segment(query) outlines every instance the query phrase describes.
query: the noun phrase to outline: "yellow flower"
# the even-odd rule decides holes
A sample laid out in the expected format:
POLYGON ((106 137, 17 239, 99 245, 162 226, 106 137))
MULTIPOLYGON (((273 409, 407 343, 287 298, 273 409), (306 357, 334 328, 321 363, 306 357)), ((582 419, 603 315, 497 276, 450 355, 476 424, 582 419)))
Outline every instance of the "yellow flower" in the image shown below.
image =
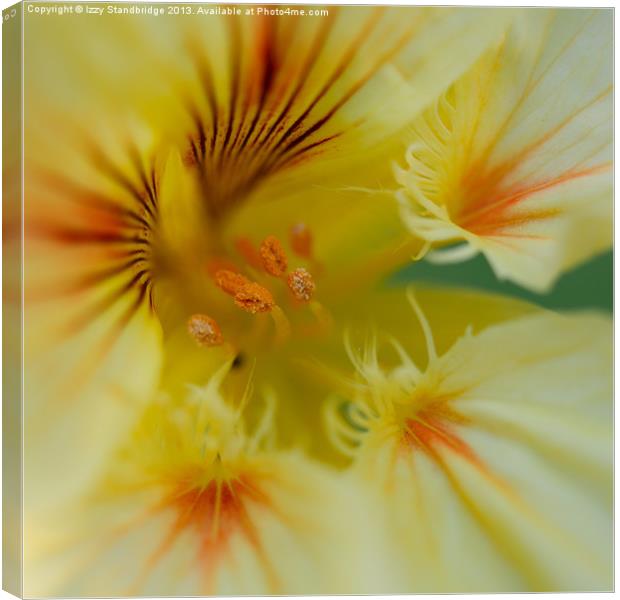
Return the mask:
POLYGON ((406 166, 396 168, 396 178, 401 187, 397 194, 403 220, 412 233, 426 241, 425 250, 450 243, 464 243, 428 254, 429 259, 438 262, 460 261, 482 251, 497 275, 537 291, 548 291, 561 273, 610 246, 612 237, 611 104, 612 100, 611 23, 605 11, 567 11, 525 11, 513 24, 502 43, 485 54, 468 73, 459 79, 414 124, 415 134, 406 154, 406 166))
MULTIPOLYGON (((245 379, 255 357, 268 363, 256 370, 259 378, 289 380, 278 365, 299 345, 330 327, 326 301, 381 276, 411 252, 401 243, 407 238, 389 201, 375 210, 351 192, 323 192, 316 183, 332 187, 357 181, 355 165, 372 163, 371 150, 389 140, 420 108, 465 70, 500 32, 511 11, 353 8, 341 10, 334 7, 326 18, 194 17, 180 20, 137 15, 134 22, 108 14, 96 19, 74 15, 26 16, 26 131, 25 203, 27 328, 24 352, 28 363, 26 421, 29 502, 61 503, 86 484, 126 432, 159 384, 176 393, 188 382, 202 383, 222 362, 236 355, 237 375, 245 379), (285 247, 289 267, 280 279, 265 272, 258 248, 272 235, 285 247), (188 333, 188 322, 194 317, 214 323, 217 348, 200 347, 188 333), (217 284, 221 270, 242 273, 250 286, 229 295, 217 284), (316 284, 315 298, 306 298, 316 284)), ((193 320, 189 332, 200 342, 193 320)))
POLYGON ((384 515, 383 526, 398 542, 390 549, 409 577, 407 585, 399 591, 420 592, 603 590, 612 589, 612 531, 609 520, 612 498, 611 330, 607 319, 597 315, 563 316, 539 312, 529 313, 494 324, 474 334, 470 326, 442 352, 438 352, 430 325, 411 291, 408 296, 424 333, 427 353, 426 363, 414 362, 398 339, 412 343, 400 334, 404 326, 402 303, 383 301, 402 320, 386 330, 384 349, 375 336, 359 347, 349 341, 348 350, 356 375, 341 379, 341 391, 325 410, 333 443, 354 460, 350 475, 377 504, 373 514, 384 515))
MULTIPOLYGON (((557 370, 574 360, 573 377, 583 387, 609 383, 608 358, 600 341, 609 324, 603 319, 567 320, 566 331, 551 317, 518 302, 464 293, 424 292, 420 295, 432 328, 418 310, 430 351, 427 369, 419 369, 420 331, 403 336, 402 292, 375 291, 377 282, 431 242, 451 240, 423 235, 436 227, 443 200, 412 194, 423 178, 433 190, 443 186, 442 174, 410 152, 410 171, 399 171, 401 214, 393 200, 391 159, 412 130, 428 155, 440 156, 423 126, 436 103, 469 124, 470 114, 452 103, 456 91, 524 26, 514 10, 329 7, 329 14, 312 18, 185 15, 181 17, 28 17, 26 46, 25 275, 25 451, 26 591, 31 595, 334 593, 441 590, 597 588, 607 586, 606 505, 608 447, 588 455, 588 424, 575 433, 574 454, 567 453, 565 412, 595 397, 592 425, 600 447, 609 431, 596 420, 608 407, 607 389, 581 388, 567 407, 557 370), (510 372, 515 390, 541 392, 533 400, 565 459, 549 465, 549 485, 561 511, 535 506, 533 521, 457 451, 405 433, 427 404, 447 406, 439 417, 463 426, 485 420, 461 405, 463 389, 447 388, 452 365, 463 382, 483 390, 510 372), (398 487, 381 485, 393 471, 381 461, 402 446, 427 461, 432 492, 461 516, 459 535, 449 533, 451 508, 437 514, 447 554, 437 557, 418 545, 422 497, 411 492, 419 480, 405 469, 398 487), (351 372, 343 336, 350 325, 390 331, 400 363, 392 369, 372 357, 360 360, 349 341, 348 352, 365 378, 342 386, 339 373, 351 372), (467 503, 483 505, 491 521, 478 530, 441 477, 458 483, 467 503), (590 496, 569 495, 586 477, 572 461, 593 465, 599 479, 590 496), (452 564, 468 532, 477 545, 469 567, 452 564), (591 524, 590 537, 559 514, 582 508, 591 524), (483 332, 449 349, 468 324, 483 332), (497 570, 486 580, 478 573, 488 558, 497 570), (491 543, 505 546, 500 557, 489 559, 491 543), (400 218, 424 228, 413 237, 400 218), (574 542, 576 552, 556 541, 556 533, 574 542), (563 408, 561 418, 550 418, 553 401, 563 408), (544 557, 549 548, 558 552, 557 565, 544 557), (463 343, 476 352, 465 365, 463 343), (581 563, 578 552, 599 544, 581 563), (529 360, 532 368, 518 371, 516 362, 529 360), (562 579, 557 572, 568 565, 573 573, 562 579), (522 523, 513 542, 513 517, 522 523)), ((506 457, 516 471, 496 474, 519 492, 545 474, 518 468, 512 454, 532 452, 541 433, 526 407, 501 431, 524 429, 512 448, 500 441, 459 438, 483 459, 506 457)), ((545 49, 533 28, 505 68, 527 71, 536 49, 545 49)), ((584 182, 606 200, 595 176, 584 182)), ((555 268, 544 261, 540 270, 552 280, 555 268)), ((490 419, 496 414, 486 404, 479 409, 490 419)), ((528 273, 536 282, 540 271, 530 264, 528 273)), ((574 125, 586 136, 588 121, 574 125)))

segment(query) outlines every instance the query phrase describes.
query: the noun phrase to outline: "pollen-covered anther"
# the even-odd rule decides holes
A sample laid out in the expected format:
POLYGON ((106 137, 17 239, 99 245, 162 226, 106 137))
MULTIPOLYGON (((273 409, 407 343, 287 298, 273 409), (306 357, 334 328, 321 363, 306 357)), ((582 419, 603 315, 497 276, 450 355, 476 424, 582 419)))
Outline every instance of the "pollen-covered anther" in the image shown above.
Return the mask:
POLYGON ((236 304, 241 308, 253 314, 267 312, 271 311, 275 305, 273 297, 269 291, 258 283, 250 282, 244 285, 236 294, 234 298, 236 304))
POLYGON ((310 301, 316 288, 314 280, 310 272, 303 268, 298 268, 288 274, 287 283, 289 288, 297 300, 304 302, 310 301))
POLYGON ((187 328, 189 333, 199 345, 208 347, 221 345, 223 341, 222 333, 216 321, 212 318, 203 314, 194 314, 188 319, 187 328))
POLYGON ((232 296, 236 296, 243 287, 251 282, 245 277, 239 273, 228 270, 218 270, 215 275, 215 283, 224 292, 232 296))
POLYGON ((288 262, 285 251, 280 242, 275 236, 268 236, 262 243, 260 247, 260 254, 264 270, 271 275, 275 277, 281 277, 285 275, 288 267, 288 262))
POLYGON ((308 227, 303 223, 297 223, 290 228, 290 244, 293 251, 299 256, 308 259, 312 258, 312 234, 308 227))

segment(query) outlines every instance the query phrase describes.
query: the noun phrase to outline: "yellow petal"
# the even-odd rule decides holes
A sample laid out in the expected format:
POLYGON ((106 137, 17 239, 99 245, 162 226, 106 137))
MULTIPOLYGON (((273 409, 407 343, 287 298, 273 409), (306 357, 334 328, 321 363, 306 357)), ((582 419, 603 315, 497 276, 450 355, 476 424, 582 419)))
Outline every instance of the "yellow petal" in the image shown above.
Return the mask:
MULTIPOLYGON (((90 483, 111 451, 131 426, 157 382, 161 356, 161 336, 159 326, 147 307, 139 307, 132 297, 121 300, 68 337, 60 337, 44 328, 53 320, 59 324, 58 313, 46 312, 35 317, 27 308, 28 323, 32 328, 25 342, 25 357, 27 368, 24 383, 25 404, 24 408, 25 464, 25 491, 27 504, 34 506, 52 506, 73 496, 90 483), (47 346, 41 348, 43 339, 47 346)), ((85 294, 81 299, 85 304, 64 302, 53 310, 78 317, 99 300, 85 294)))
MULTIPOLYGON (((29 109, 37 113, 62 110, 78 82, 90 84, 80 91, 84 99, 93 100, 97 106, 75 106, 80 118, 95 110, 117 111, 116 119, 138 114, 191 151, 187 136, 199 144, 197 126, 203 125, 207 146, 194 149, 205 153, 213 136, 236 153, 247 147, 249 156, 239 156, 236 173, 238 184, 244 180, 242 167, 256 154, 291 143, 290 151, 302 152, 290 157, 289 164, 321 148, 319 163, 326 158, 345 164, 350 160, 341 152, 345 147, 360 154, 392 135, 465 70, 501 33, 514 14, 512 10, 399 7, 331 7, 323 14, 308 19, 287 15, 204 16, 196 12, 204 7, 196 7, 182 19, 169 15, 156 19, 144 14, 125 19, 105 13, 101 18, 87 20, 75 14, 51 15, 45 21, 28 13, 26 26, 32 31, 27 48, 29 64, 29 109), (33 94, 52 87, 44 104, 33 94), (111 45, 111 52, 101 54, 101 45, 111 45), (82 51, 76 55, 74 45, 79 42, 82 51), (98 69, 98 78, 91 77, 93 67, 98 69), (266 135, 270 127, 283 127, 266 135)), ((265 166, 271 165, 276 158, 271 154, 265 166)), ((231 163, 219 175, 229 174, 231 163)))
MULTIPOLYGON (((162 356, 161 326, 153 311, 153 299, 151 251, 157 181, 161 174, 154 166, 149 175, 149 193, 136 175, 135 181, 102 159, 87 177, 84 163, 74 162, 76 172, 28 178, 26 182, 25 235, 25 336, 24 343, 25 365, 24 390, 26 501, 29 506, 54 505, 71 497, 96 477, 109 452, 130 429, 157 384, 162 356), (103 176, 108 167, 113 175, 103 176)), ((29 173, 36 169, 31 163, 29 173)))
POLYGON ((181 398, 161 394, 152 400, 136 427, 107 465, 106 471, 80 501, 49 511, 26 512, 27 546, 25 588, 29 595, 96 596, 105 595, 169 595, 345 593, 354 590, 378 589, 382 571, 363 572, 358 565, 367 563, 373 550, 367 528, 356 528, 363 518, 352 489, 341 482, 337 474, 297 451, 277 449, 273 426, 274 404, 268 392, 262 400, 253 397, 250 388, 227 403, 224 396, 230 364, 223 367, 202 387, 189 388, 181 398), (244 425, 252 414, 255 424, 250 431, 244 425))
POLYGON ((545 316, 518 321, 483 333, 479 338, 479 346, 454 347, 454 360, 446 360, 446 370, 454 372, 454 377, 448 376, 438 390, 439 394, 463 390, 451 405, 466 421, 454 427, 454 434, 472 451, 471 455, 446 447, 437 450, 438 463, 451 479, 456 492, 476 516, 480 525, 503 555, 516 566, 531 588, 543 590, 602 590, 611 587, 611 541, 609 520, 611 507, 611 342, 609 321, 598 317, 577 317, 572 320, 545 316), (467 356, 464 364, 458 364, 457 353, 467 356))
POLYGON ((418 120, 404 169, 396 168, 396 176, 403 189, 398 194, 404 221, 411 231, 434 246, 462 241, 471 248, 440 250, 428 256, 440 262, 459 260, 478 251, 485 254, 497 275, 538 291, 548 290, 562 272, 610 246, 611 238, 611 18, 607 11, 552 10, 527 12, 514 23, 502 44, 486 55, 418 120))
POLYGON ((611 327, 608 319, 595 315, 563 317, 548 313, 534 313, 495 324, 476 334, 466 333, 446 351, 428 339, 428 365, 402 357, 400 364, 371 348, 355 358, 360 377, 349 396, 353 398, 345 420, 335 431, 335 439, 353 458, 353 476, 377 505, 376 512, 385 514, 385 526, 396 542, 395 554, 405 558, 410 578, 404 591, 558 591, 609 590, 612 584, 611 487, 612 468, 611 387, 611 327))
MULTIPOLYGON (((217 539, 212 539, 213 507, 209 500, 210 489, 199 495, 178 498, 175 503, 161 507, 162 495, 129 491, 90 505, 88 514, 73 511, 73 523, 63 522, 64 536, 51 542, 38 540, 47 525, 32 521, 28 538, 30 553, 25 578, 28 595, 94 596, 107 595, 235 595, 345 593, 354 574, 348 566, 339 562, 344 550, 338 542, 350 535, 354 525, 347 517, 348 503, 355 499, 345 494, 336 477, 299 455, 285 454, 258 462, 253 468, 261 470, 249 489, 241 492, 239 505, 234 504, 227 487, 222 490, 223 505, 220 516, 222 531, 217 539), (327 498, 330 504, 322 508, 327 498)), ((365 549, 370 540, 357 540, 358 548, 365 549)))

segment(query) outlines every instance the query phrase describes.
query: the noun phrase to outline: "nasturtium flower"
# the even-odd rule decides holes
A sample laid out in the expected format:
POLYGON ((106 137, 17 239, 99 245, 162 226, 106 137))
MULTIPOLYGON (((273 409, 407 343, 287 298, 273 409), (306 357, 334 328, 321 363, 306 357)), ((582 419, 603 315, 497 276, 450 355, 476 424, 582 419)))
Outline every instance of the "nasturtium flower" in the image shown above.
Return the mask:
POLYGON ((427 242, 428 258, 441 263, 461 260, 483 252, 497 275, 537 291, 548 291, 561 273, 609 247, 612 239, 612 82, 612 25, 604 11, 530 11, 516 18, 500 45, 491 49, 428 108, 413 126, 414 132, 403 162, 395 168, 402 219, 411 232, 427 242))
MULTIPOLYGON (((442 164, 459 169, 464 156, 443 156, 427 122, 432 113, 447 127, 445 111, 473 127, 455 99, 475 105, 480 96, 472 82, 493 57, 506 57, 504 84, 513 70, 527 79, 535 55, 545 56, 548 39, 562 50, 550 66, 565 62, 564 31, 546 37, 538 28, 587 13, 470 9, 331 7, 327 17, 187 16, 82 19, 76 15, 35 20, 26 44, 25 273, 25 485, 26 591, 30 595, 352 593, 458 590, 605 589, 609 584, 609 406, 609 320, 593 316, 558 317, 513 300, 461 291, 420 290, 414 305, 421 327, 412 322, 403 289, 387 291, 380 280, 433 244, 455 240, 433 234, 450 199, 424 195, 443 186, 442 164), (354 332, 373 328, 392 345, 390 359, 371 348, 360 358, 354 332), (393 159, 413 137, 408 170, 398 170, 400 207, 394 200, 393 159), (422 531, 436 524, 436 552, 424 547, 422 531), (425 492, 432 496, 435 519, 424 516, 425 492), (580 524, 567 518, 573 510, 582 512, 580 524), (423 463, 424 474, 409 469, 423 463)), ((606 200, 606 175, 591 174, 569 189, 590 225, 606 200), (592 186, 591 212, 577 192, 592 186)), ((606 32, 605 13, 594 13, 573 38, 606 32)), ((523 284, 558 275, 544 253, 523 284)), ((605 66, 575 87, 586 95, 604 79, 605 66)), ((592 118, 574 123, 581 135, 590 135, 592 118)), ((527 167, 546 166, 549 156, 534 155, 527 167)), ((591 62, 584 43, 574 51, 584 64, 591 62)), ((526 96, 532 107, 547 105, 537 96, 526 96)), ((595 250, 571 249, 579 260, 595 250)), ((565 99, 576 112, 582 97, 565 99)))
POLYGON ((545 312, 519 314, 475 332, 469 327, 453 338, 451 346, 437 350, 432 327, 410 291, 412 308, 409 327, 413 328, 414 312, 423 332, 427 357, 414 361, 400 341, 404 327, 403 303, 392 302, 391 311, 403 317, 401 323, 358 344, 349 339, 347 346, 354 370, 340 375, 339 391, 325 410, 332 443, 353 460, 349 475, 377 503, 373 513, 382 515, 383 525, 397 541, 394 551, 409 574, 408 590, 422 592, 592 590, 612 588, 612 533, 609 520, 612 497, 611 335, 608 318, 590 314, 567 317, 545 312))
MULTIPOLYGON (((28 238, 25 279, 28 327, 25 350, 31 374, 27 381, 27 462, 32 465, 32 501, 60 501, 86 483, 132 422, 125 414, 138 415, 158 384, 162 367, 164 386, 203 382, 209 371, 204 364, 239 354, 237 371, 245 378, 255 356, 272 358, 256 375, 288 380, 279 362, 293 343, 301 343, 329 321, 324 302, 386 273, 410 254, 395 208, 389 203, 359 202, 355 194, 337 191, 346 184, 356 183, 355 165, 367 164, 373 148, 389 141, 422 107, 466 69, 502 31, 512 12, 485 10, 331 8, 327 18, 221 17, 125 21, 114 15, 91 20, 67 15, 31 20, 33 32, 26 47, 26 135, 25 230, 28 238), (280 280, 264 270, 258 248, 270 235, 286 246, 290 267, 280 280), (209 352, 187 335, 188 322, 195 314, 214 319, 224 342, 209 352), (239 271, 252 284, 243 307, 218 284, 217 271, 239 271), (296 299, 293 294, 301 267, 321 283, 314 300, 296 299), (58 486, 58 476, 69 470, 73 476, 58 486)), ((389 172, 389 161, 370 161, 380 169, 389 172)))

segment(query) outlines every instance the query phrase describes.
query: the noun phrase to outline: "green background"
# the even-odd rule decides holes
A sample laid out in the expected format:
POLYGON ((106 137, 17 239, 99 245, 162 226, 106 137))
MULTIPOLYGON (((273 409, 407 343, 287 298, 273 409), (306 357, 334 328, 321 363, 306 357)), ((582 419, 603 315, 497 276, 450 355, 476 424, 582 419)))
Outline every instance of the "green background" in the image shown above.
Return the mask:
POLYGON ((536 294, 509 282, 498 281, 484 256, 480 255, 471 260, 451 265, 433 265, 423 260, 411 264, 392 277, 389 283, 395 285, 412 282, 421 282, 449 286, 475 288, 520 298, 527 300, 544 307, 565 310, 589 308, 598 308, 609 312, 613 312, 613 252, 609 251, 594 258, 562 276, 548 294, 536 294))

